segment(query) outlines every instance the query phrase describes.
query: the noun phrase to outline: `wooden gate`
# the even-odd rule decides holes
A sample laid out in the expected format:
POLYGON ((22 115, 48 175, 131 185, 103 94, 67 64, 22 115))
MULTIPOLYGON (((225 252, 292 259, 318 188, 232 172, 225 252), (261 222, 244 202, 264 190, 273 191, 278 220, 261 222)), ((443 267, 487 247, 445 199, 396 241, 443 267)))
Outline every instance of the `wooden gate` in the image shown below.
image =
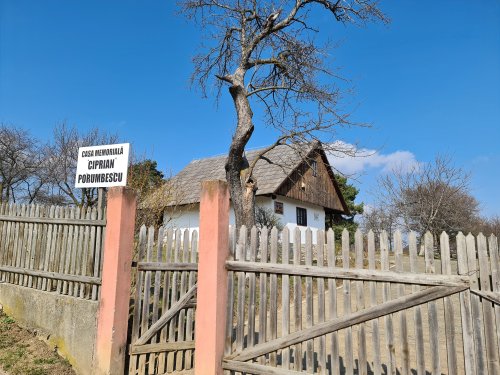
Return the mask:
POLYGON ((136 274, 136 283, 133 289, 133 310, 129 351, 129 375, 161 374, 178 372, 191 373, 194 362, 194 321, 196 301, 198 245, 196 232, 166 230, 161 226, 156 237, 154 227, 147 230, 144 225, 140 230, 138 248, 136 274))
POLYGON ((420 241, 423 257, 417 255, 417 238, 413 232, 404 238, 397 231, 391 242, 384 231, 377 239, 371 231, 365 238, 358 230, 352 247, 347 230, 343 232, 341 244, 336 245, 333 232, 318 231, 314 239, 310 228, 303 234, 297 228, 290 242, 290 232, 285 228, 280 236, 276 229, 258 231, 254 227, 248 236, 247 229, 242 226, 237 243, 232 246, 233 259, 226 262, 229 273, 227 337, 223 368, 231 373, 266 374, 297 374, 301 373, 340 374, 499 374, 500 320, 500 269, 496 237, 458 235, 452 249, 457 255, 457 260, 451 260, 449 238, 444 232, 439 239, 440 251, 435 252, 433 236, 428 233, 420 241))

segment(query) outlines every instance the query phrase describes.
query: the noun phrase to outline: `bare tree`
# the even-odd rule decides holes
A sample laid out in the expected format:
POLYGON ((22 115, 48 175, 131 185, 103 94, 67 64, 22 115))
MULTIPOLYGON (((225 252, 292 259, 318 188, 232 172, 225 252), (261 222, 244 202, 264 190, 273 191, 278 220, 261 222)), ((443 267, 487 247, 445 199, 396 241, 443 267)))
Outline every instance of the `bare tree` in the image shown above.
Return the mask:
POLYGON ((477 218, 479 211, 479 202, 471 195, 470 182, 470 176, 463 169, 453 166, 450 158, 437 156, 433 162, 413 167, 409 172, 399 169, 385 176, 379 180, 379 197, 382 206, 395 213, 402 224, 408 230, 414 230, 423 235, 427 230, 437 237, 443 230, 451 234, 461 231, 469 231, 477 218))
POLYGON ((331 133, 335 127, 351 124, 348 114, 341 112, 338 105, 342 92, 336 84, 339 78, 326 64, 329 49, 327 45, 323 45, 315 35, 319 32, 311 13, 317 10, 329 13, 333 20, 346 24, 362 24, 373 20, 387 23, 387 19, 378 7, 378 0, 335 1, 325 0, 279 0, 271 1, 249 0, 181 0, 182 11, 189 17, 199 21, 206 35, 207 44, 202 53, 194 58, 194 70, 193 79, 205 95, 213 82, 217 98, 221 96, 222 88, 227 86, 235 107, 237 122, 230 147, 225 168, 237 225, 254 225, 255 193, 258 185, 252 172, 259 157, 250 164, 245 160, 244 150, 254 130, 253 113, 257 110, 262 113, 265 121, 277 131, 278 137, 274 145, 262 151, 261 156, 278 144, 308 142, 331 133))
POLYGON ((98 194, 98 188, 88 188, 78 189, 74 187, 75 183, 76 169, 78 158, 78 148, 88 146, 117 143, 118 139, 117 135, 111 135, 101 131, 96 128, 84 133, 79 132, 76 127, 68 127, 64 122, 54 128, 52 142, 48 150, 48 157, 47 166, 49 173, 50 182, 55 189, 56 196, 61 197, 65 197, 68 203, 81 207, 86 206, 90 207, 97 204, 98 194))
MULTIPOLYGON (((384 230, 388 233, 389 239, 393 239, 393 234, 399 226, 397 213, 389 207, 379 206, 375 206, 365 210, 362 217, 361 225, 364 231, 367 232, 371 229, 375 235, 375 239, 378 241, 383 230, 384 230)), ((390 247, 393 241, 389 241, 390 247)))
POLYGON ((25 200, 26 196, 31 201, 45 182, 41 174, 37 174, 42 167, 44 162, 43 153, 35 138, 27 131, 18 127, 2 124, 0 127, 0 202, 6 202, 20 200, 25 200))

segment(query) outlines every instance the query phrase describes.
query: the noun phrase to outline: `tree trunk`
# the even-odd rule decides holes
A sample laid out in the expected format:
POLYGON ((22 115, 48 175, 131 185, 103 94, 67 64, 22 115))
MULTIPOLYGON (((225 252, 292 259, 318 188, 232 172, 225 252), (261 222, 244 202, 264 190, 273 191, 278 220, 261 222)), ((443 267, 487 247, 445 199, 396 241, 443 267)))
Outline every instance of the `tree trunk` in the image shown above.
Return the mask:
POLYGON ((249 104, 245 87, 243 81, 243 73, 241 72, 234 75, 234 83, 229 89, 231 95, 237 112, 237 126, 230 147, 227 161, 225 166, 226 172, 226 178, 228 182, 230 191, 230 195, 235 214, 236 228, 245 225, 250 228, 255 224, 255 193, 257 186, 255 179, 253 177, 246 174, 244 159, 243 154, 246 146, 253 132, 254 128, 252 121, 253 114, 249 104))

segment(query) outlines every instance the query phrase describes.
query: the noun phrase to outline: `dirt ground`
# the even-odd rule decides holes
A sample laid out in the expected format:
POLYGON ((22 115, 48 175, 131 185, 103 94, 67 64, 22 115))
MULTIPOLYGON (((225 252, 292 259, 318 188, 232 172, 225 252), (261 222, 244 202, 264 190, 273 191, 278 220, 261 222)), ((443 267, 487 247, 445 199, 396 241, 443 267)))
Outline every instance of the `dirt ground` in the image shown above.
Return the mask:
POLYGON ((74 375, 75 373, 67 361, 62 358, 44 342, 39 339, 35 334, 19 327, 16 323, 14 319, 6 315, 0 309, 0 375, 74 375))

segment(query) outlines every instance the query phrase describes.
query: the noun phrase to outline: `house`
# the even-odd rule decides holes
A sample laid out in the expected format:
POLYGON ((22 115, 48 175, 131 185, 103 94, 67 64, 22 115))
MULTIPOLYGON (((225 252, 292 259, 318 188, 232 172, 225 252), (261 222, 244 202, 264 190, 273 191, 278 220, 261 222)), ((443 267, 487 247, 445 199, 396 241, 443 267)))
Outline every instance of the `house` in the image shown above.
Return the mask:
MULTIPOLYGON (((310 227, 314 232, 320 229, 325 229, 325 215, 342 214, 348 214, 348 209, 338 186, 324 150, 319 142, 299 145, 280 145, 267 152, 256 164, 253 174, 257 181, 256 206, 269 209, 280 219, 281 223, 292 230, 298 226, 304 232, 306 227, 310 227)), ((199 204, 202 180, 225 179, 225 169, 226 155, 195 160, 189 164, 173 178, 178 198, 175 203, 167 207, 164 214, 164 224, 178 228, 198 229, 199 225, 199 204)), ((246 156, 250 164, 260 154, 261 150, 246 151, 246 156)), ((231 209, 230 218, 230 224, 234 224, 234 213, 231 209)))

